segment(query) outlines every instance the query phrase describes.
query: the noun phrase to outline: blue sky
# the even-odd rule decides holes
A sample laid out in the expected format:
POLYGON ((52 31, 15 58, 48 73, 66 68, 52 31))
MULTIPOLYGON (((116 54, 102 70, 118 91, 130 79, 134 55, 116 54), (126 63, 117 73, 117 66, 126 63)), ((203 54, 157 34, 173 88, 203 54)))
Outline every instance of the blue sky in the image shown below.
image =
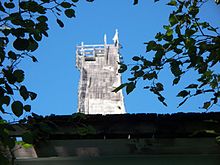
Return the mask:
MULTIPOLYGON (((112 38, 115 32, 115 28, 119 30, 119 38, 123 48, 121 51, 125 62, 129 63, 133 55, 145 55, 145 46, 143 43, 154 38, 155 34, 162 30, 162 26, 168 23, 168 17, 172 8, 165 5, 168 1, 154 3, 154 0, 140 0, 139 4, 135 6, 132 5, 132 0, 96 0, 92 3, 89 3, 84 0, 80 0, 76 8, 76 19, 70 19, 64 18, 65 27, 62 30, 56 23, 56 19, 52 16, 50 23, 49 37, 43 39, 38 50, 33 53, 38 59, 39 63, 32 63, 31 60, 27 60, 20 65, 26 72, 26 78, 25 83, 29 90, 35 91, 38 95, 37 99, 31 103, 33 112, 43 115, 56 114, 71 114, 77 112, 77 96, 79 73, 75 66, 75 51, 76 45, 80 44, 82 41, 86 44, 102 44, 104 35, 106 32, 108 43, 112 43, 112 38)), ((140 82, 136 90, 132 93, 128 95, 124 94, 125 102, 125 106, 128 113, 172 113, 180 111, 185 112, 204 112, 199 107, 205 98, 202 97, 191 100, 180 108, 177 109, 177 105, 182 100, 175 97, 179 88, 171 86, 172 78, 171 74, 164 71, 161 77, 161 81, 164 82, 166 89, 164 94, 167 98, 168 107, 164 107, 157 99, 157 97, 142 89, 146 82, 140 82)), ((220 25, 219 15, 220 11, 213 2, 209 2, 203 10, 202 17, 216 25, 220 25)), ((189 76, 184 78, 180 86, 184 86, 185 82, 191 81, 194 77, 189 76)), ((126 80, 127 74, 123 74, 123 80, 126 80)))

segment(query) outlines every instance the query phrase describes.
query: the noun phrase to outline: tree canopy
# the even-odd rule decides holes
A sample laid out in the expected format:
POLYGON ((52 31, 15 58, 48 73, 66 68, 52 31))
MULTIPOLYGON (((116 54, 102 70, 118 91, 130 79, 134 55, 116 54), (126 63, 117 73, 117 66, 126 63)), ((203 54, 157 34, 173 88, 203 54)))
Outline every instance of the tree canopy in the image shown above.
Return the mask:
MULTIPOLYGON (((162 70, 168 67, 173 77, 172 85, 176 85, 180 82, 182 77, 186 76, 192 72, 199 76, 197 80, 193 80, 183 89, 177 93, 177 97, 183 98, 182 102, 179 103, 178 107, 184 104, 188 100, 193 97, 206 94, 212 95, 201 107, 206 110, 210 109, 213 105, 218 105, 220 96, 220 76, 219 72, 220 52, 220 35, 218 27, 214 27, 208 22, 204 21, 199 17, 199 13, 202 6, 206 4, 207 0, 188 0, 184 1, 176 0, 171 0, 167 5, 172 7, 175 9, 170 14, 168 19, 169 23, 163 26, 164 31, 156 33, 154 40, 146 41, 146 54, 142 56, 135 56, 131 59, 136 63, 131 67, 124 63, 120 63, 120 67, 119 72, 122 73, 128 70, 131 74, 131 76, 126 83, 122 84, 114 90, 116 92, 122 88, 126 88, 126 93, 128 94, 134 90, 139 80, 140 81, 147 81, 149 85, 147 85, 143 88, 155 94, 160 102, 167 106, 167 104, 163 95, 164 86, 158 79, 162 70)), ((134 0, 134 5, 138 4, 138 0, 134 0)), ((220 1, 216 1, 216 5, 218 5, 220 1)))
MULTIPOLYGON (((63 29, 64 24, 61 18, 63 14, 68 18, 75 18, 75 7, 78 0, 6 0, 0 2, 0 71, 1 69, 0 78, 0 114, 1 112, 0 121, 0 144, 12 151, 15 145, 15 139, 9 135, 9 131, 13 131, 9 123, 4 120, 4 115, 8 114, 19 117, 26 112, 31 112, 31 105, 25 103, 30 100, 34 100, 37 96, 37 94, 31 91, 23 84, 25 77, 25 71, 19 68, 19 63, 29 57, 33 62, 37 62, 37 57, 34 56, 34 52, 37 50, 40 43, 44 37, 48 37, 49 24, 48 23, 49 19, 55 19, 58 25, 63 29), (48 16, 53 15, 54 17, 48 16)), ((23 136, 23 140, 30 143, 31 139, 31 134, 27 132, 23 136)), ((0 146, 0 162, 6 162, 5 156, 2 152, 2 148, 0 146)), ((92 2, 94 0, 87 0, 88 2, 92 2)))

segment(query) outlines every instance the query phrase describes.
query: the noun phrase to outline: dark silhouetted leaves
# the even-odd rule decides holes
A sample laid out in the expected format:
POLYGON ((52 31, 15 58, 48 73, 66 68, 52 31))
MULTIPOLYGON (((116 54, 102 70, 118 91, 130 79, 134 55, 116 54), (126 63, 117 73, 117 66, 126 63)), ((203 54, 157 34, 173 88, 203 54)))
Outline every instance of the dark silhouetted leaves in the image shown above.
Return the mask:
POLYGON ((129 82, 131 83, 127 83, 126 88, 126 93, 128 94, 133 91, 136 86, 136 83, 134 82, 129 82))
POLYGON ((119 68, 118 72, 121 73, 125 72, 127 69, 127 65, 126 65, 122 63, 118 63, 120 64, 120 68, 119 68))
POLYGON ((147 73, 143 75, 143 78, 144 80, 149 79, 147 80, 157 79, 157 75, 155 71, 151 73, 147 73))
POLYGON ((33 92, 29 92, 29 95, 32 101, 33 100, 37 97, 37 94, 33 92))
POLYGON ((181 72, 179 65, 180 66, 181 63, 178 61, 174 60, 170 63, 171 66, 171 70, 172 74, 176 77, 180 76, 182 74, 182 70, 181 72))
POLYGON ((70 8, 71 6, 72 5, 68 2, 65 2, 65 1, 60 4, 63 8, 70 8))
POLYGON ((30 112, 31 110, 31 105, 26 105, 22 108, 27 112, 30 112))
POLYGON ((174 6, 178 5, 177 4, 176 0, 172 0, 166 5, 174 6))
POLYGON ((178 23, 178 19, 176 18, 175 14, 170 14, 169 19, 169 23, 170 21, 171 26, 173 26, 178 23))
POLYGON ((13 2, 8 2, 10 3, 5 2, 4 5, 5 7, 9 9, 13 9, 15 6, 13 2))
POLYGON ((122 84, 118 87, 116 88, 111 92, 117 92, 126 86, 128 84, 122 84))
POLYGON ((182 91, 177 94, 177 97, 183 97, 183 98, 190 94, 190 92, 185 90, 182 91))
POLYGON ((35 51, 38 47, 38 44, 31 36, 28 41, 29 43, 28 50, 32 51, 31 52, 35 51))
POLYGON ((13 76, 17 79, 15 80, 20 83, 21 82, 24 80, 24 71, 22 70, 18 70, 20 69, 16 70, 13 72, 13 76))
POLYGON ((13 113, 18 117, 20 117, 23 113, 23 104, 19 101, 14 101, 11 106, 12 110, 13 113))
POLYGON ((29 96, 29 92, 27 90, 25 86, 21 86, 19 90, 20 94, 23 98, 25 100, 27 100, 29 96))
POLYGON ((38 62, 37 58, 35 56, 31 56, 33 62, 38 62))
POLYGON ((135 66, 130 69, 135 71, 139 69, 140 67, 136 65, 137 66, 135 66))
POLYGON ((157 91, 163 91, 164 89, 163 84, 159 83, 156 83, 156 87, 157 91))
POLYGON ((195 88, 199 87, 198 86, 198 84, 191 84, 187 86, 186 89, 195 88))
POLYGON ((180 77, 176 77, 173 81, 173 85, 175 85, 179 83, 180 79, 180 77))
POLYGON ((138 0, 134 0, 133 5, 137 5, 138 4, 138 0))
POLYGON ((62 29, 64 27, 64 23, 59 19, 56 20, 58 24, 62 29))
POLYGON ((165 100, 166 99, 162 96, 159 96, 158 99, 161 103, 164 103, 162 104, 166 106, 168 105, 164 102, 165 100))
POLYGON ((139 61, 140 59, 140 57, 136 56, 135 55, 132 59, 135 61, 139 61))
POLYGON ((17 58, 17 56, 13 51, 9 51, 8 54, 9 58, 10 58, 14 60, 18 59, 17 58))
POLYGON ((13 44, 14 48, 21 51, 26 50, 27 50, 29 45, 29 41, 26 39, 17 38, 14 42, 13 44))
POLYGON ((6 83, 5 82, 5 87, 7 94, 9 94, 13 95, 14 93, 11 87, 11 86, 6 83))
POLYGON ((188 99, 189 98, 185 98, 178 106, 179 107, 183 105, 188 99))
POLYGON ((48 21, 48 18, 46 16, 42 15, 38 17, 37 16, 37 20, 40 22, 44 22, 48 21))
POLYGON ((207 109, 210 107, 211 103, 212 102, 205 102, 202 108, 207 109))
POLYGON ((66 9, 65 11, 65 15, 69 18, 75 17, 75 11, 72 9, 66 9))
POLYGON ((7 107, 10 103, 10 99, 11 100, 9 96, 5 96, 1 98, 2 103, 7 105, 7 107))
POLYGON ((1 1, 0 3, 0 11, 5 12, 5 8, 3 7, 1 1))

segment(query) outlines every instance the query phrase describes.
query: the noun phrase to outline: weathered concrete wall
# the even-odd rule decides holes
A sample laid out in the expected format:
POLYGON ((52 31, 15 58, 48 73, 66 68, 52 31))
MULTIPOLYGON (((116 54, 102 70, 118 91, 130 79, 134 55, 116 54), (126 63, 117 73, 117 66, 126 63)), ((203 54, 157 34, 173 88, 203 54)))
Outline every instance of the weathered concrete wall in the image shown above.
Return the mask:
POLYGON ((132 156, 121 156, 117 157, 113 156, 109 157, 100 157, 83 159, 74 157, 55 157, 49 158, 27 159, 21 159, 16 161, 16 165, 61 165, 59 164, 66 165, 125 165, 123 164, 130 165, 140 165, 144 164, 149 165, 197 165, 195 164, 202 165, 219 165, 220 163, 220 155, 192 155, 188 154, 178 155, 171 155, 167 154, 169 155, 146 155, 140 156, 142 155, 132 156))
POLYGON ((41 151, 43 155, 37 155, 40 156, 45 156, 47 157, 42 157, 27 159, 19 158, 15 161, 17 165, 61 165, 107 165, 124 165, 122 164, 131 165, 137 164, 158 165, 193 165, 197 164, 202 165, 220 165, 220 146, 216 143, 215 138, 187 138, 165 139, 147 139, 118 139, 80 140, 54 140, 37 147, 42 150, 41 151))

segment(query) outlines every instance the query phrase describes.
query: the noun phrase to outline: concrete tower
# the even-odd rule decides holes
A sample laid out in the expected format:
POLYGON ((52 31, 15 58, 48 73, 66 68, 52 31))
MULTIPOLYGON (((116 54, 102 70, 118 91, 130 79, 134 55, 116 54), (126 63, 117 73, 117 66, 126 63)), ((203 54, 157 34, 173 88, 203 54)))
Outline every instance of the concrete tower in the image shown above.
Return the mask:
POLYGON ((104 44, 98 45, 86 45, 82 44, 76 48, 76 65, 80 72, 80 78, 78 90, 78 112, 89 114, 120 114, 125 113, 124 101, 122 91, 115 93, 111 91, 121 84, 121 75, 118 71, 119 53, 120 46, 119 45, 118 31, 117 30, 113 38, 114 44, 107 44, 106 34, 104 37, 104 44))

